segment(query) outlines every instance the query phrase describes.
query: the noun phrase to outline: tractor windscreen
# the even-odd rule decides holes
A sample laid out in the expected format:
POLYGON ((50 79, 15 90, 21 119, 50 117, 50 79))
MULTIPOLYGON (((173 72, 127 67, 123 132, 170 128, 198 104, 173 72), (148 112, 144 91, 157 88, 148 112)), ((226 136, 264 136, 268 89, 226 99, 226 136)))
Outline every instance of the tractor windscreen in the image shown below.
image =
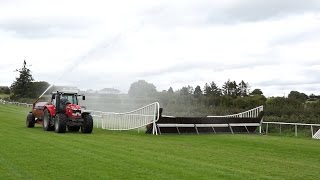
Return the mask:
POLYGON ((78 104, 77 99, 77 97, 73 94, 62 94, 61 97, 61 101, 67 101, 65 102, 64 103, 78 104))

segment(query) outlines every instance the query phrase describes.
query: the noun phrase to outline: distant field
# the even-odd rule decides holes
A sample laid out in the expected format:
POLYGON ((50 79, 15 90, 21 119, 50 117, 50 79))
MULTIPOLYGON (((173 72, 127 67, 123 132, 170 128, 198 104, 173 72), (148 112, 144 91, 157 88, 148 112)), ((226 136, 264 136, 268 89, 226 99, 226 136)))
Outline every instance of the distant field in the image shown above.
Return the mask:
POLYGON ((319 179, 320 173, 320 141, 307 138, 251 135, 168 135, 155 136, 134 132, 117 132, 95 129, 93 134, 69 133, 61 134, 43 131, 41 127, 25 128, 25 120, 28 109, 6 105, 0 105, 0 179, 319 179))
POLYGON ((10 96, 9 94, 0 94, 0 99, 2 99, 6 98, 10 96))

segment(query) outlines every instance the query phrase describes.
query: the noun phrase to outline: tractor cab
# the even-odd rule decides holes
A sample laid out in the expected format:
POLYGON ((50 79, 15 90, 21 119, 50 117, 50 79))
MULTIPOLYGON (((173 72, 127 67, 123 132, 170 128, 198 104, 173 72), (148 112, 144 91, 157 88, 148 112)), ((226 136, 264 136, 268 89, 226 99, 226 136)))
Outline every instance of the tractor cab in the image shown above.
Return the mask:
POLYGON ((70 93, 58 92, 54 92, 53 94, 52 92, 51 103, 51 104, 55 106, 57 112, 65 112, 66 107, 69 103, 70 104, 74 106, 75 106, 79 105, 78 98, 78 96, 82 96, 82 99, 85 100, 85 96, 83 95, 79 95, 76 93, 70 93))

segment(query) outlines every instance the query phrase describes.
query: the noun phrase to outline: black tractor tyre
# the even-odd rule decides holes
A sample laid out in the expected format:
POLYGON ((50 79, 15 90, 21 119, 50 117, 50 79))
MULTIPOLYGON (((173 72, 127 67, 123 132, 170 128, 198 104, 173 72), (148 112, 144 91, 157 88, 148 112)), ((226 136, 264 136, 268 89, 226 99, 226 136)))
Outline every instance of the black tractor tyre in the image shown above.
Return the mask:
POLYGON ((54 130, 54 126, 52 124, 52 118, 48 110, 49 109, 45 109, 44 111, 43 124, 43 130, 46 131, 50 131, 54 130))
POLYGON ((68 126, 68 131, 73 132, 78 132, 80 128, 80 126, 68 126))
POLYGON ((26 120, 26 127, 31 128, 33 128, 35 125, 35 119, 34 115, 30 112, 31 113, 28 113, 26 120))
POLYGON ((65 133, 66 131, 67 118, 65 114, 62 114, 60 113, 56 115, 55 120, 54 126, 55 130, 55 132, 60 133, 65 133))
POLYGON ((82 126, 81 127, 81 132, 84 133, 91 133, 93 128, 93 119, 91 115, 89 114, 87 114, 83 116, 84 121, 82 126))

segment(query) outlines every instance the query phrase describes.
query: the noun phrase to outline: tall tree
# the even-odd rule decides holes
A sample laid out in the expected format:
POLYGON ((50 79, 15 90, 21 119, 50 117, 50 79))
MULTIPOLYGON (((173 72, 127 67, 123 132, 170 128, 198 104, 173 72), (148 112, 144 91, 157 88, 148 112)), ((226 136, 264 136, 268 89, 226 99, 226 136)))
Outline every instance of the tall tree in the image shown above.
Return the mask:
POLYGON ((171 87, 170 87, 167 92, 171 94, 174 94, 173 88, 171 87))
POLYGON ((244 82, 243 79, 238 85, 238 92, 240 96, 247 96, 249 93, 249 84, 244 82))
POLYGON ((199 85, 197 86, 196 87, 194 91, 194 96, 196 97, 200 97, 198 96, 202 95, 202 91, 200 86, 199 85))
POLYGON ((139 80, 139 81, 132 83, 128 92, 129 95, 131 96, 140 97, 147 96, 151 96, 155 94, 156 94, 157 91, 155 86, 151 83, 149 83, 144 80, 139 80))
POLYGON ((212 91, 211 86, 210 86, 206 83, 204 87, 204 94, 206 95, 210 95, 212 91))
POLYGON ((27 64, 25 60, 24 60, 22 68, 16 70, 16 71, 20 72, 19 77, 18 76, 11 86, 11 90, 13 93, 12 99, 24 98, 29 97, 27 96, 31 94, 32 85, 33 77, 32 77, 30 69, 27 68, 27 64))
POLYGON ((206 83, 204 87, 204 94, 207 95, 215 96, 217 97, 222 95, 221 89, 218 87, 214 81, 213 80, 210 84, 209 86, 207 83, 206 83))
POLYGON ((252 95, 263 95, 263 91, 262 93, 261 89, 255 89, 249 94, 252 95))
POLYGON ((218 97, 222 95, 221 89, 218 87, 214 81, 212 81, 210 85, 211 91, 211 95, 218 97))
POLYGON ((180 95, 189 95, 193 93, 194 91, 193 87, 189 85, 187 86, 182 87, 180 91, 180 95))
POLYGON ((308 97, 305 93, 301 93, 297 91, 291 91, 288 96, 288 98, 293 99, 295 99, 301 102, 303 102, 307 100, 308 98, 308 97))
POLYGON ((222 90, 224 95, 230 95, 230 87, 229 89, 230 84, 230 80, 227 81, 227 83, 226 81, 222 87, 222 90))
POLYGON ((223 94, 229 96, 237 96, 239 94, 238 90, 238 86, 236 82, 234 81, 227 80, 229 81, 225 82, 222 88, 223 88, 223 94))

